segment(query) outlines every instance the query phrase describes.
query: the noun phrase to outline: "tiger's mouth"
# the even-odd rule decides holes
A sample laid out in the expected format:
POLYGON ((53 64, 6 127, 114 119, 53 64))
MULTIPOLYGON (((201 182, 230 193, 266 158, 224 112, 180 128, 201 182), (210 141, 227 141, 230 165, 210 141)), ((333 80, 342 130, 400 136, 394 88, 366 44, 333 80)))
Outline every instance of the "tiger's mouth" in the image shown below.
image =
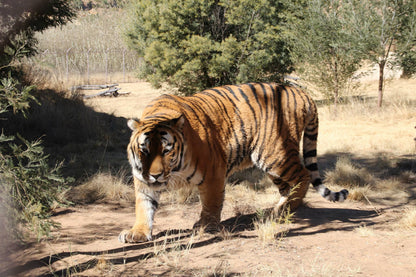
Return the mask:
POLYGON ((148 182, 148 186, 154 190, 162 190, 166 188, 167 186, 168 181, 167 183, 167 181, 161 182, 155 181, 157 182, 149 183, 148 182))

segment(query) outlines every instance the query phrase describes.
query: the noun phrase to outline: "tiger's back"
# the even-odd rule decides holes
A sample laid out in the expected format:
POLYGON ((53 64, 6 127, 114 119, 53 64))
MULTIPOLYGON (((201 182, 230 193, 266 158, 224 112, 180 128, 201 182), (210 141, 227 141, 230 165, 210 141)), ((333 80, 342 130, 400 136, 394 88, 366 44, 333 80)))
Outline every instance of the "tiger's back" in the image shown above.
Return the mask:
MULTIPOLYGON (((202 142, 197 149, 204 150, 202 145, 208 147, 208 153, 221 153, 222 161, 226 166, 226 177, 235 171, 254 164, 268 173, 271 169, 271 165, 281 161, 278 157, 290 155, 294 151, 299 151, 299 142, 306 125, 311 122, 317 125, 317 112, 315 104, 308 94, 297 88, 272 83, 270 84, 247 84, 236 86, 226 86, 209 89, 189 97, 181 97, 169 95, 163 95, 152 102, 144 112, 144 118, 154 115, 159 109, 168 108, 177 111, 185 115, 192 129, 202 142)), ((317 128, 312 131, 313 135, 317 135, 317 128)), ((313 144, 308 147, 313 149, 313 144)))

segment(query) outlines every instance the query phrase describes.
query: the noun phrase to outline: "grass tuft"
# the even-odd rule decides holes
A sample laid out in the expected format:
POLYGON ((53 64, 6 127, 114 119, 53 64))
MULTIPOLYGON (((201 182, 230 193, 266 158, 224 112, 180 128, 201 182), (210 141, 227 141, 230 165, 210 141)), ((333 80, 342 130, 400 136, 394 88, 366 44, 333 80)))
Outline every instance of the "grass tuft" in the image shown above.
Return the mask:
POLYGON ((375 235, 374 234, 374 232, 372 228, 368 228, 370 227, 363 225, 365 226, 360 226, 357 228, 355 230, 356 233, 360 235, 359 236, 363 237, 367 237, 375 235))
POLYGON ((85 183, 73 188, 69 193, 69 197, 73 202, 85 204, 97 202, 97 201, 104 202, 117 202, 121 204, 125 204, 134 202, 134 190, 130 187, 125 184, 123 180, 125 179, 123 175, 115 176, 109 173, 105 172, 99 172, 86 181, 85 183))
POLYGON ((293 217, 295 212, 290 212, 290 209, 287 209, 281 213, 280 213, 279 217, 275 217, 274 213, 271 213, 269 216, 266 211, 260 210, 257 212, 258 216, 258 220, 254 224, 255 230, 259 239, 262 242, 263 246, 280 242, 283 238, 289 231, 289 226, 292 222, 293 217))
POLYGON ((399 178, 399 182, 408 184, 415 183, 416 183, 416 173, 412 171, 408 170, 400 173, 399 178))
POLYGON ((336 163, 335 169, 332 171, 327 171, 325 174, 325 180, 326 182, 344 187, 352 188, 357 187, 366 187, 374 185, 376 182, 376 178, 371 174, 365 168, 361 168, 354 164, 349 158, 345 157, 340 157, 336 163))
POLYGON ((168 187, 167 191, 166 192, 162 194, 162 197, 167 200, 165 201, 171 204, 190 204, 195 203, 199 201, 199 192, 197 186, 184 185, 182 186, 178 186, 168 187))
POLYGON ((371 190, 370 186, 366 185, 368 186, 361 186, 363 187, 356 186, 349 189, 348 201, 349 200, 364 202, 366 201, 366 197, 369 193, 371 190))
POLYGON ((162 241, 155 241, 153 249, 154 256, 156 260, 156 264, 159 266, 166 266, 173 269, 178 273, 183 271, 181 263, 188 257, 195 241, 195 237, 193 233, 189 238, 183 237, 181 233, 174 237, 171 237, 171 233, 167 232, 162 241))
POLYGON ((105 275, 110 274, 114 266, 110 261, 102 257, 99 257, 97 261, 96 267, 101 274, 105 275))
POLYGON ((408 207, 403 213, 402 217, 399 221, 399 226, 405 229, 412 229, 416 228, 416 207, 408 207))

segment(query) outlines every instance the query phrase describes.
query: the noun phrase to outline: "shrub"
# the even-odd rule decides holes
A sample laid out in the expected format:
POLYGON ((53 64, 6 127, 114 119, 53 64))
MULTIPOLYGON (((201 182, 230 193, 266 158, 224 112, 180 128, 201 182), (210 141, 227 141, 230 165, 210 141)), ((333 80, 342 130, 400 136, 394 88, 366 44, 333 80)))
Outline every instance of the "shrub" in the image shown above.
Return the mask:
POLYGON ((49 234, 52 228, 58 225, 49 219, 50 214, 53 208, 65 202, 63 198, 64 190, 63 185, 65 181, 58 173, 60 165, 51 168, 48 162, 48 156, 44 154, 43 148, 40 140, 29 142, 18 133, 3 127, 9 123, 15 123, 18 113, 25 113, 34 97, 31 93, 34 87, 22 85, 18 80, 22 79, 22 73, 18 66, 21 59, 35 54, 37 41, 34 37, 35 32, 44 30, 48 27, 62 25, 75 15, 66 0, 38 0, 34 1, 6 0, 1 3, 2 11, 0 18, 0 77, 0 107, 1 123, 0 148, 0 207, 2 234, 2 238, 8 242, 7 237, 24 239, 27 228, 35 233, 39 239, 44 236, 49 234))
POLYGON ((65 180, 58 173, 60 165, 50 168, 48 164, 48 156, 43 153, 40 140, 32 142, 29 142, 20 136, 18 141, 14 137, 0 136, 0 178, 1 182, 0 187, 0 208, 6 212, 6 218, 3 224, 7 235, 13 238, 24 240, 27 234, 26 229, 37 235, 38 240, 45 236, 49 236, 51 229, 59 225, 49 219, 52 210, 62 204, 66 202, 64 198, 65 188, 64 184, 65 180))
MULTIPOLYGON (((13 135, 5 135, 3 129, 0 138, 0 208, 6 215, 2 224, 7 236, 22 239, 24 239, 26 232, 24 227, 36 234, 39 239, 44 236, 48 236, 52 228, 58 225, 49 219, 50 213, 54 207, 65 202, 63 196, 65 189, 63 185, 65 180, 58 173, 59 165, 52 168, 48 165, 48 156, 44 154, 40 139, 30 142, 26 140, 19 134, 13 135)), ((30 92, 33 87, 22 86, 10 77, 1 80, 0 91, 0 114, 6 115, 12 113, 24 112, 29 106, 29 102, 34 99, 30 92)))
POLYGON ((134 7, 134 17, 127 34, 130 44, 146 61, 141 75, 156 86, 160 86, 162 81, 179 88, 179 92, 189 94, 212 86, 253 81, 280 81, 284 73, 291 72, 291 62, 286 43, 282 36, 281 24, 284 7, 281 1, 273 1, 269 0, 255 1, 242 0, 234 1, 201 1, 187 0, 183 1, 169 0, 139 0, 134 7))

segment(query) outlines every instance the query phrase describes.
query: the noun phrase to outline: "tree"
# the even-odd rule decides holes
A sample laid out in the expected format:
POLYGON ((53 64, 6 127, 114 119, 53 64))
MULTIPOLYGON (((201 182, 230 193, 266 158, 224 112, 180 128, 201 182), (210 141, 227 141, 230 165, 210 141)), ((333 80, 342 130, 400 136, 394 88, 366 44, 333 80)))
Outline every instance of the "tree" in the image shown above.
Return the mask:
POLYGON ((404 11, 403 16, 400 17, 401 24, 400 22, 399 36, 397 40, 397 57, 400 65, 403 71, 401 77, 404 78, 409 78, 416 73, 416 1, 406 1, 402 8, 404 11))
POLYGON ((49 27, 56 26, 63 24, 70 20, 74 15, 73 11, 70 6, 70 1, 62 0, 33 0, 29 1, 23 0, 2 0, 0 4, 0 71, 4 72, 4 69, 8 68, 13 62, 18 60, 23 57, 33 55, 36 51, 35 45, 37 41, 34 37, 34 32, 42 31, 49 27))
POLYGON ((362 57, 360 54, 360 42, 352 31, 346 24, 348 15, 348 11, 343 1, 331 0, 314 0, 312 1, 307 1, 304 7, 298 6, 297 12, 297 16, 293 17, 287 24, 288 32, 291 43, 291 50, 296 63, 297 70, 301 77, 314 84, 324 93, 330 98, 334 99, 335 111, 337 106, 340 94, 346 91, 354 74, 359 67, 362 57))
POLYGON ((40 238, 48 233, 56 224, 49 219, 51 208, 63 201, 61 197, 64 180, 58 173, 59 166, 50 169, 47 155, 45 155, 39 141, 29 142, 20 135, 9 130, 7 123, 18 121, 16 114, 21 113, 25 114, 31 103, 37 102, 32 94, 34 87, 27 84, 22 84, 18 61, 22 58, 32 55, 36 52, 36 41, 34 37, 34 32, 43 30, 48 27, 63 24, 74 15, 66 0, 34 0, 30 1, 20 0, 5 0, 0 3, 0 121, 1 125, 0 142, 0 212, 7 211, 7 217, 0 216, 0 230, 3 235, 2 243, 16 237, 22 239, 26 231, 20 227, 24 226, 40 238))
POLYGON ((282 78, 283 74, 291 71, 292 65, 286 42, 282 36, 281 24, 284 7, 280 1, 266 0, 257 1, 243 0, 230 1, 220 0, 199 1, 191 0, 139 0, 134 7, 134 19, 126 33, 131 46, 144 58, 145 64, 141 74, 154 85, 158 86, 163 82, 178 87, 181 92, 188 94, 213 86, 225 84, 269 80, 278 81, 282 78))
MULTIPOLYGON (((350 27, 355 29, 365 45, 365 51, 368 59, 378 65, 379 69, 378 100, 378 107, 382 106, 383 97, 384 75, 385 67, 393 65, 395 57, 392 53, 393 45, 398 42, 409 42, 404 49, 414 51, 415 44, 414 35, 414 18, 414 6, 412 9, 412 1, 402 0, 350 0, 349 2, 352 8, 350 27)), ((403 57, 409 57, 405 51, 403 57)))

